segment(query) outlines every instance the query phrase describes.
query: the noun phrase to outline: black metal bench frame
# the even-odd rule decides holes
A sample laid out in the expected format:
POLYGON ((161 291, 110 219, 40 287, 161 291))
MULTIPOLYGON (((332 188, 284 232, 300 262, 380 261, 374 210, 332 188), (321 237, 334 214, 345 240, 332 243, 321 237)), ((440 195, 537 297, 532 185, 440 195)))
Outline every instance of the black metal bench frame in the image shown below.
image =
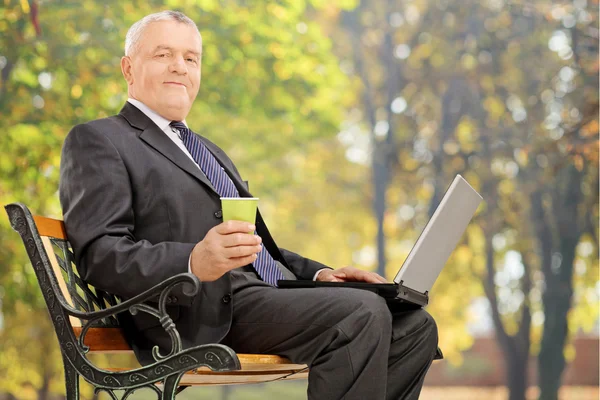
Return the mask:
POLYGON ((181 274, 170 278, 141 294, 124 302, 118 302, 114 296, 89 286, 77 276, 74 270, 73 256, 67 240, 52 239, 52 244, 60 250, 62 257, 56 257, 69 278, 68 291, 76 305, 76 309, 67 302, 61 290, 32 215, 24 204, 10 204, 5 207, 12 227, 21 237, 34 269, 55 330, 63 357, 67 396, 68 400, 79 399, 79 375, 95 387, 95 393, 106 392, 114 399, 119 399, 115 390, 125 390, 121 398, 125 400, 134 391, 143 388, 149 388, 154 391, 159 399, 174 399, 176 394, 184 388, 178 386, 182 375, 200 367, 207 367, 214 371, 233 371, 242 368, 235 352, 227 346, 216 344, 203 345, 183 350, 181 340, 173 322, 165 310, 166 301, 170 292, 176 285, 187 283, 193 288, 192 295, 198 292, 200 282, 191 274, 181 274), (150 365, 122 372, 113 372, 98 368, 87 359, 89 347, 84 344, 86 332, 92 327, 118 327, 116 315, 124 312, 144 312, 157 317, 171 338, 172 351, 164 356, 154 347, 153 354, 156 362, 150 365), (70 317, 79 318, 84 326, 78 339, 75 335, 70 317), (144 302, 159 297, 157 309, 144 302), (156 383, 162 383, 161 389, 156 383))

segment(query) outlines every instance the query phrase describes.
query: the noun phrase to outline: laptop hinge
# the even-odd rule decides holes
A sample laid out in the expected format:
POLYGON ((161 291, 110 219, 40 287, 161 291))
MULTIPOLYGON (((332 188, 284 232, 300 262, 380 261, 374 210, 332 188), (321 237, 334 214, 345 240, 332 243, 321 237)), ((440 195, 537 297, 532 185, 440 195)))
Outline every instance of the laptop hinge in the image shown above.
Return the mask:
POLYGON ((422 293, 410 288, 403 285, 404 281, 400 281, 398 288, 398 297, 408 300, 414 303, 422 305, 427 305, 429 300, 428 291, 425 291, 425 293, 422 293))

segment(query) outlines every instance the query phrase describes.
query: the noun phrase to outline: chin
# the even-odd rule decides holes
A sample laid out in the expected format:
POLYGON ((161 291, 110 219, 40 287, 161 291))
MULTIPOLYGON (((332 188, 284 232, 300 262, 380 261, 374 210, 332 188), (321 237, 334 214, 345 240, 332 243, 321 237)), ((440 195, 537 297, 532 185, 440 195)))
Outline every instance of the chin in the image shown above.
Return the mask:
POLYGON ((184 120, 189 112, 190 108, 190 104, 188 99, 164 99, 168 101, 163 103, 163 108, 167 113, 169 118, 173 120, 184 120))

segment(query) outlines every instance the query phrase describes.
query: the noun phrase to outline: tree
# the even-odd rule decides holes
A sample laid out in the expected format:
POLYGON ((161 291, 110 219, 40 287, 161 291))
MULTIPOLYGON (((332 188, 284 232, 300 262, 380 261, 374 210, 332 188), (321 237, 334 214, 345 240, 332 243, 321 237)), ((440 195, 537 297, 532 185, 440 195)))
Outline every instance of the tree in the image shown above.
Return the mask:
MULTIPOLYGON (((569 68, 561 69, 558 75, 574 73, 576 82, 584 88, 582 95, 572 92, 563 99, 563 115, 556 129, 557 134, 564 133, 553 145, 554 151, 548 152, 547 144, 542 152, 548 156, 550 170, 557 177, 554 183, 547 178, 548 173, 532 162, 533 170, 543 183, 530 194, 533 211, 532 219, 542 256, 542 270, 546 286, 542 296, 544 315, 544 327, 538 361, 538 376, 541 400, 557 400, 563 372, 567 361, 563 350, 573 329, 569 329, 569 314, 573 305, 575 267, 577 260, 577 248, 585 234, 593 243, 598 244, 597 224, 598 218, 598 91, 591 88, 598 88, 598 36, 590 33, 588 19, 598 21, 598 2, 588 10, 580 5, 565 6, 562 10, 564 14, 558 16, 563 26, 555 34, 563 34, 570 39, 565 48, 571 51, 573 60, 569 68), (577 19, 577 24, 570 23, 571 19, 577 19)), ((559 76, 559 82, 568 81, 564 76, 559 76)))

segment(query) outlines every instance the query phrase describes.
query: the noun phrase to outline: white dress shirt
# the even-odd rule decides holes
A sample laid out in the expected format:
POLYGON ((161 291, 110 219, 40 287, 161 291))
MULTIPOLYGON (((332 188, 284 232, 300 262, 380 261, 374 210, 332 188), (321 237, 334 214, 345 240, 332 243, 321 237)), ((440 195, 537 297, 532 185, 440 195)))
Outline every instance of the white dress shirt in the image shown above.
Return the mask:
MULTIPOLYGON (((189 157, 202 173, 204 173, 200 167, 193 158, 184 144, 180 136, 180 132, 176 129, 170 126, 171 121, 163 117, 138 100, 129 97, 127 101, 136 107, 155 123, 182 151, 185 155, 189 157)), ((318 276, 324 269, 316 271, 313 280, 316 280, 318 276)), ((188 272, 191 273, 191 253, 190 255, 188 265, 188 272)), ((186 120, 182 121, 187 126, 186 120)))

